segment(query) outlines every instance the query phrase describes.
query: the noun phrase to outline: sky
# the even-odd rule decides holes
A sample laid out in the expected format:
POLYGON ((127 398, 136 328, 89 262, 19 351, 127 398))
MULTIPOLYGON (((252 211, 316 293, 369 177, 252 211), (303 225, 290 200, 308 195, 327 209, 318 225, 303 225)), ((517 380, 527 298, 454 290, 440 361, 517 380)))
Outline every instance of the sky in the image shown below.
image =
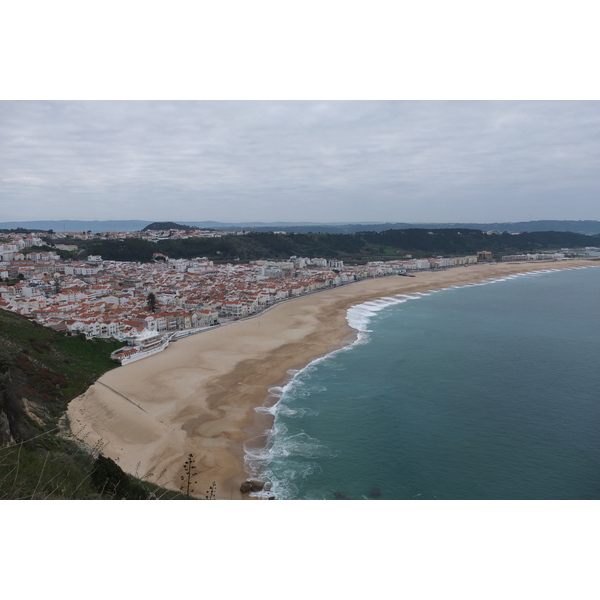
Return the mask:
MULTIPOLYGON (((3 58, 0 96, 0 221, 61 220, 102 220, 390 222, 484 222, 541 219, 600 219, 600 114, 597 63, 599 40, 595 5, 588 0, 542 3, 536 0, 399 2, 346 0, 231 0, 227 2, 106 0, 91 2, 29 0, 3 4, 0 21, 0 54, 3 58)), ((395 583, 397 557, 385 552, 391 523, 395 523, 408 551, 403 586, 422 592, 433 566, 440 574, 438 596, 459 585, 464 598, 478 598, 491 577, 490 565, 505 564, 518 542, 525 554, 512 561, 499 586, 510 595, 516 585, 554 596, 556 589, 595 588, 587 550, 592 514, 574 518, 569 505, 557 516, 557 506, 533 502, 525 507, 512 504, 426 507, 419 503, 404 507, 402 517, 391 503, 374 515, 354 502, 323 509, 323 505, 277 503, 267 508, 286 524, 286 552, 269 553, 271 579, 286 576, 291 564, 324 547, 323 564, 345 567, 357 564, 358 579, 332 580, 331 594, 360 589, 382 595, 395 583), (475 575, 463 578, 465 555, 475 575), (550 564, 560 576, 540 579, 550 564), (357 554, 361 546, 374 551, 357 554)), ((109 532, 128 527, 142 543, 123 546, 128 573, 147 569, 168 533, 189 527, 190 514, 138 504, 126 514, 109 503, 93 506, 93 517, 65 505, 64 519, 83 518, 98 554, 121 558, 109 532), (148 530, 148 518, 160 525, 148 530)), ((220 504, 217 518, 202 521, 203 536, 217 548, 208 559, 213 578, 202 582, 211 589, 231 574, 231 561, 209 560, 230 552, 231 537, 248 524, 245 504, 220 504)), ((161 559, 162 578, 152 580, 152 593, 178 575, 190 549, 185 545, 161 559)), ((56 523, 56 506, 37 504, 38 519, 26 518, 38 528, 56 523)), ((234 566, 242 579, 255 577, 257 565, 246 552, 234 566)), ((82 552, 69 578, 87 584, 89 556, 82 552)), ((10 540, 29 552, 28 537, 14 534, 10 540)), ((46 560, 39 568, 56 569, 62 566, 46 560)))
POLYGON ((186 100, 178 101, 4 100, 0 102, 0 221, 137 219, 153 221, 290 222, 503 222, 544 219, 600 219, 600 103, 596 101, 450 101, 358 100, 300 101, 186 100))

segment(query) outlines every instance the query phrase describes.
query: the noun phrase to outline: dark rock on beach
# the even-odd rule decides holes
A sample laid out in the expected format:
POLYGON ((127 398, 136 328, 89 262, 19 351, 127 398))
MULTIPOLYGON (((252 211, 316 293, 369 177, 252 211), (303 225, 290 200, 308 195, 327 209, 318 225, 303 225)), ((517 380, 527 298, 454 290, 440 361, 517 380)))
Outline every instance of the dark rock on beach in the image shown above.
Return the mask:
POLYGON ((265 486, 265 483, 261 481, 251 481, 251 491, 254 492, 262 491, 265 486))
POLYGON ((242 483, 240 487, 240 491, 244 494, 251 492, 257 492, 262 491, 265 486, 265 482, 254 480, 249 480, 242 483))

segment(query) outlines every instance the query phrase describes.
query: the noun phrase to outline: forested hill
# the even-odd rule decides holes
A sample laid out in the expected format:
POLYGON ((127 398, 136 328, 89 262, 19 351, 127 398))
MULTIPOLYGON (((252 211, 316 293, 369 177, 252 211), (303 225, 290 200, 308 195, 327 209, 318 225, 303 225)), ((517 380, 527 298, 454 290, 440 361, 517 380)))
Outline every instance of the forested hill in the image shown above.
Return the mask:
POLYGON ((321 257, 336 258, 350 262, 399 258, 410 254, 414 257, 439 256, 455 256, 475 253, 486 249, 497 256, 508 254, 600 245, 600 235, 590 236, 567 232, 536 232, 513 235, 508 233, 490 234, 471 229, 406 229, 350 234, 335 234, 319 233, 297 234, 253 233, 245 235, 227 235, 215 238, 169 239, 154 243, 140 239, 75 241, 81 248, 81 255, 98 254, 107 260, 150 262, 154 253, 160 252, 172 258, 188 258, 204 256, 217 261, 244 261, 264 259, 286 259, 292 256, 321 257))
POLYGON ((183 225, 173 222, 155 222, 148 225, 141 230, 144 231, 151 231, 176 230, 191 230, 198 228, 193 226, 187 225, 183 225))

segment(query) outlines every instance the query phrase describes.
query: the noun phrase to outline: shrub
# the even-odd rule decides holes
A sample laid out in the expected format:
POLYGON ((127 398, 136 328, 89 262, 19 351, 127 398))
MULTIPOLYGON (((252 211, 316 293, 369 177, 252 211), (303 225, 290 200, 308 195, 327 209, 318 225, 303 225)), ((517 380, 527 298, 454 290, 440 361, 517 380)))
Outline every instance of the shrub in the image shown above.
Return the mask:
POLYGON ((149 495, 144 488, 139 484, 132 481, 128 475, 112 460, 100 454, 95 462, 91 478, 92 483, 100 494, 119 499, 146 499, 149 495))

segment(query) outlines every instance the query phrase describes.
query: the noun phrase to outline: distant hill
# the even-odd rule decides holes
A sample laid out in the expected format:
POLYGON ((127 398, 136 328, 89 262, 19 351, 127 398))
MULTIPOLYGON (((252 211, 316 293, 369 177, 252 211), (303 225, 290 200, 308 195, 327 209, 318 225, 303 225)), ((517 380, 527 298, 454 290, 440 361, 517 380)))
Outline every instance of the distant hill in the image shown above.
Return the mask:
POLYGON ((392 229, 402 229, 419 228, 434 229, 465 228, 486 231, 490 230, 513 233, 547 231, 570 232, 591 235, 600 233, 600 220, 542 220, 522 222, 460 223, 415 223, 399 222, 393 223, 371 222, 361 223, 339 222, 334 223, 286 222, 247 222, 231 223, 211 221, 185 221, 181 224, 166 222, 159 222, 136 220, 81 221, 61 220, 63 221, 29 221, 0 223, 0 229, 12 229, 21 228, 29 230, 80 232, 84 231, 99 232, 140 231, 151 225, 162 225, 158 229, 197 227, 201 229, 210 229, 230 231, 250 230, 258 232, 281 231, 292 233, 354 233, 368 231, 384 231, 392 229), (175 225, 175 227, 163 227, 168 224, 175 225))
POLYGON ((161 231, 174 229, 175 230, 185 230, 196 229, 196 226, 186 225, 182 225, 177 223, 171 222, 154 222, 144 227, 142 231, 161 231))
POLYGON ((6 229, 25 228, 29 230, 33 229, 46 231, 51 230, 58 232, 84 232, 91 231, 92 233, 103 232, 134 231, 139 231, 152 222, 147 220, 120 220, 98 221, 62 220, 51 221, 49 220, 42 220, 38 221, 0 222, 0 229, 6 229))
MULTIPOLYGON (((537 221, 517 222, 475 223, 447 223, 442 225, 438 225, 434 228, 461 228, 480 229, 484 231, 494 231, 514 233, 525 232, 541 232, 546 231, 569 232, 591 235, 600 234, 600 221, 596 220, 535 220, 537 221)), ((427 228, 432 228, 431 224, 423 224, 421 225, 412 225, 427 228)))
MULTIPOLYGON (((539 220, 541 221, 490 223, 407 223, 403 222, 391 223, 347 224, 318 224, 302 225, 298 224, 288 225, 265 225, 247 226, 243 228, 261 232, 277 230, 293 233, 356 233, 368 231, 375 232, 415 228, 426 229, 475 229, 483 231, 493 231, 513 233, 550 231, 569 232, 591 235, 600 233, 600 221, 589 220, 585 221, 577 221, 539 220)), ((221 227, 215 226, 215 228, 226 229, 223 223, 221 227)), ((241 225, 235 228, 240 229, 241 225)))

